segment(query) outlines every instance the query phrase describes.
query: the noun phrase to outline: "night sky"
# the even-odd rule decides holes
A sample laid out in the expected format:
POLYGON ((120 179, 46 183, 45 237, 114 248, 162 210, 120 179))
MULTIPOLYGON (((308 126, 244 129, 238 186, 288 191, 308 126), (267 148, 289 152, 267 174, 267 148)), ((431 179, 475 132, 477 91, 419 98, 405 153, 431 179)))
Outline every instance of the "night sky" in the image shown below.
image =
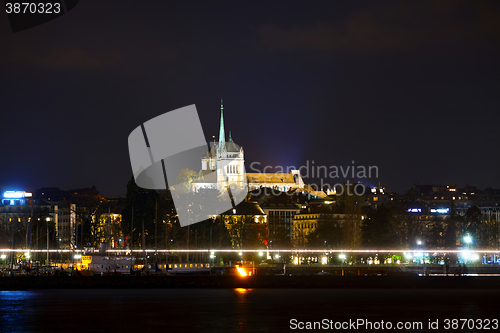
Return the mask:
POLYGON ((500 2, 496 1, 365 1, 269 1, 265 2, 209 1, 184 3, 180 1, 122 1, 82 1, 72 10, 58 19, 28 30, 12 33, 6 14, 0 13, 0 131, 2 140, 0 160, 0 187, 22 190, 33 190, 40 187, 78 188, 96 186, 105 197, 123 196, 132 173, 128 152, 128 134, 140 124, 160 114, 191 104, 196 104, 207 140, 219 134, 220 97, 224 98, 226 131, 244 148, 247 171, 251 162, 258 161, 264 166, 301 166, 308 160, 326 166, 377 165, 380 178, 368 180, 369 185, 379 182, 389 190, 403 193, 414 184, 452 184, 499 188, 500 30, 500 2))

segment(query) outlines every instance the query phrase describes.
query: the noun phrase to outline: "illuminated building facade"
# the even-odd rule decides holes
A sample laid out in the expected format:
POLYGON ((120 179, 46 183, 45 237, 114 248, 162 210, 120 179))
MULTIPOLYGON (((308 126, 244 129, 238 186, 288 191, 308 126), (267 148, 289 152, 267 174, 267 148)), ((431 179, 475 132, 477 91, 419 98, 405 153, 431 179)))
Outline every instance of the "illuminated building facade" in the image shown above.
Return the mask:
POLYGON ((76 204, 70 203, 69 204, 55 205, 53 207, 53 215, 55 224, 56 232, 56 236, 59 241, 59 248, 64 249, 72 249, 76 248, 76 204))
POLYGON ((3 206, 17 206, 28 205, 32 204, 32 193, 24 191, 5 191, 2 196, 2 202, 1 202, 3 206))
POLYGON ((23 191, 5 191, 0 194, 1 198, 0 203, 0 247, 6 248, 20 246, 28 248, 28 237, 26 237, 29 228, 33 213, 32 208, 33 201, 31 193, 23 191))
POLYGON ((244 160, 244 152, 243 148, 235 143, 229 132, 229 140, 226 141, 223 112, 224 107, 221 99, 221 113, 219 134, 219 138, 218 142, 213 142, 207 155, 203 156, 201 160, 201 170, 198 174, 197 178, 191 183, 191 188, 193 192, 198 192, 202 189, 216 189, 222 192, 227 190, 229 187, 233 190, 238 190, 247 189, 251 191, 263 187, 272 188, 283 192, 295 189, 304 189, 304 183, 298 170, 292 170, 289 174, 283 173, 245 173, 244 160))
POLYGON ((193 181, 191 185, 194 192, 199 192, 200 189, 216 189, 221 192, 226 191, 230 186, 232 190, 244 189, 246 187, 244 163, 244 155, 243 148, 233 142, 231 135, 226 143, 223 111, 224 107, 221 99, 221 112, 219 136, 219 141, 211 143, 211 147, 207 155, 203 157, 201 161, 202 165, 201 170, 198 174, 197 179, 193 181))
POLYGON ((92 214, 92 221, 93 227, 91 231, 93 235, 96 242, 101 244, 104 243, 109 244, 109 248, 113 248, 122 247, 125 245, 125 240, 121 228, 122 216, 123 215, 109 212, 108 213, 104 213, 97 216, 92 214))
MULTIPOLYGON (((293 222, 293 246, 296 248, 306 248, 307 246, 309 235, 317 229, 320 223, 329 223, 337 225, 339 227, 349 224, 351 224, 351 232, 354 238, 359 237, 361 230, 362 221, 367 217, 364 215, 341 214, 327 213, 302 213, 295 215, 293 222)), ((325 248, 339 245, 341 244, 326 244, 325 248)))
POLYGON ((304 183, 302 179, 298 170, 291 170, 289 174, 283 173, 247 173, 248 186, 250 191, 259 189, 260 188, 269 188, 284 192, 296 189, 304 190, 304 183))

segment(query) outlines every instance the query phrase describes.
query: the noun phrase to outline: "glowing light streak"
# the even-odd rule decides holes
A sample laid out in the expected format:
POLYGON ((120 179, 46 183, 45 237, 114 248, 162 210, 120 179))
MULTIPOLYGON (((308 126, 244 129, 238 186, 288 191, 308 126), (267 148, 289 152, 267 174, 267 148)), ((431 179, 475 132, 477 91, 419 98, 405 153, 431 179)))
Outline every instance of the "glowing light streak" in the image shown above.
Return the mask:
POLYGON ((17 198, 32 197, 32 193, 21 191, 7 191, 3 193, 4 198, 17 198))
POLYGON ((242 268, 237 265, 236 268, 238 272, 240 275, 240 276, 244 277, 247 276, 247 272, 242 268))
MULTIPOLYGON (((210 254, 211 252, 218 253, 254 253, 258 254, 263 251, 259 249, 249 249, 245 250, 239 249, 220 249, 216 250, 210 249, 148 249, 142 250, 144 249, 109 249, 105 252, 112 253, 188 253, 205 253, 210 254)), ((348 250, 344 249, 283 249, 275 250, 269 249, 269 252, 282 253, 340 253, 395 253, 422 252, 422 249, 352 249, 348 250)), ((49 253, 93 253, 98 254, 100 249, 94 249, 94 251, 86 251, 79 249, 72 250, 70 249, 49 249, 49 253)), ((461 253, 465 251, 462 249, 453 250, 445 249, 426 249, 425 251, 439 254, 454 253, 461 253)), ((475 253, 495 253, 500 254, 500 250, 473 249, 475 253)), ((0 248, 0 252, 20 252, 25 253, 27 249, 18 249, 0 248)), ((47 249, 32 249, 29 253, 46 253, 47 249)))
POLYGON ((437 209, 431 209, 431 213, 436 213, 445 214, 449 212, 449 208, 439 208, 437 209))

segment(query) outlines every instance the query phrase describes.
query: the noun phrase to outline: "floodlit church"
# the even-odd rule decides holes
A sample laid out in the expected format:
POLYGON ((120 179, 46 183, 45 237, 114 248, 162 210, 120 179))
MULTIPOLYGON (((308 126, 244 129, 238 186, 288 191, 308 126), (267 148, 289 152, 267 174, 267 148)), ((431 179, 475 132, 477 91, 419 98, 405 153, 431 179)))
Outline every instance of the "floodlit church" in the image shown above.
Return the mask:
POLYGON ((244 152, 243 148, 235 144, 229 132, 229 141, 225 140, 225 133, 223 111, 224 107, 221 99, 221 114, 219 136, 219 140, 211 143, 209 152, 201 158, 201 170, 196 178, 191 184, 193 192, 199 192, 200 189, 216 189, 222 192, 227 191, 229 186, 232 190, 253 190, 266 187, 285 192, 292 190, 304 190, 304 183, 298 170, 292 170, 289 174, 283 173, 246 173, 244 165, 244 152))

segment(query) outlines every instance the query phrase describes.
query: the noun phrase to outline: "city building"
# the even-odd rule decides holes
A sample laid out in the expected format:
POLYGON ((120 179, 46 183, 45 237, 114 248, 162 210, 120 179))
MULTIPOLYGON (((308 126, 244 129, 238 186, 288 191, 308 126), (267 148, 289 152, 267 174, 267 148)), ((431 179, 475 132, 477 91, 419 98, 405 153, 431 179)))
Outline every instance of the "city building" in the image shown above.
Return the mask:
POLYGON ((201 158, 201 169, 196 178, 191 184, 191 188, 193 192, 198 192, 202 189, 216 189, 222 192, 227 191, 229 187, 232 190, 253 190, 261 188, 272 188, 284 192, 292 190, 304 190, 304 183, 298 170, 293 170, 289 173, 246 173, 244 165, 244 152, 243 148, 234 142, 230 132, 228 141, 226 141, 223 112, 224 108, 221 99, 221 113, 219 133, 219 140, 211 143, 209 152, 201 158))
POLYGON ((243 201, 234 208, 220 215, 220 217, 229 233, 231 243, 233 248, 250 248, 254 249, 267 244, 267 235, 266 231, 267 227, 267 215, 256 201, 243 201))
MULTIPOLYGON (((348 234, 349 238, 352 238, 352 243, 358 244, 361 233, 361 225, 366 216, 362 214, 357 215, 339 213, 321 212, 316 212, 312 213, 308 212, 304 212, 294 216, 293 221, 293 246, 296 248, 307 248, 309 235, 318 229, 321 223, 332 224, 329 227, 339 230, 348 228, 348 234)), ((340 244, 325 244, 324 248, 334 247, 343 245, 341 241, 340 244)), ((339 238, 346 238, 345 231, 343 235, 339 235, 339 238)), ((343 239, 347 241, 351 242, 351 240, 343 239)))

